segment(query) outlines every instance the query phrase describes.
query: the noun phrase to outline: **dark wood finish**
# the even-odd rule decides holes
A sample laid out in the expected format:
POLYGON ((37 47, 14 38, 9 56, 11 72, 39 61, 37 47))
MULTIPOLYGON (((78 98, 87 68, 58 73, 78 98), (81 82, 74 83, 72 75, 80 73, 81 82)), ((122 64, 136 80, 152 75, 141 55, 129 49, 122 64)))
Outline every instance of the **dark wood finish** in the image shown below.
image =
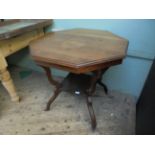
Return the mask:
POLYGON ((106 85, 102 82, 102 77, 104 73, 108 70, 108 66, 107 68, 102 69, 101 75, 99 79, 97 81, 98 84, 103 87, 106 94, 108 94, 108 89, 106 85))
POLYGON ((48 79, 51 84, 55 86, 59 85, 59 82, 55 81, 53 78, 52 74, 50 70, 51 69, 43 66, 41 66, 45 71, 48 79))
POLYGON ((19 35, 27 32, 32 31, 35 29, 38 29, 51 25, 52 21, 53 20, 41 19, 35 19, 31 20, 29 19, 21 20, 15 19, 13 20, 7 20, 3 22, 0 23, 0 40, 8 39, 19 35))
POLYGON ((69 91, 75 93, 76 91, 86 95, 87 103, 88 110, 91 118, 92 128, 95 129, 97 124, 95 115, 92 104, 92 97, 94 92, 96 88, 96 83, 103 87, 106 93, 108 93, 108 90, 106 86, 102 81, 102 76, 109 67, 116 65, 121 64, 124 57, 125 57, 128 45, 128 41, 107 31, 88 30, 82 29, 72 29, 74 30, 69 30, 53 33, 47 34, 46 36, 34 41, 30 44, 30 48, 31 54, 33 58, 38 65, 42 66, 45 71, 47 76, 50 83, 55 86, 54 94, 50 99, 45 110, 49 110, 52 103, 56 98, 61 91, 69 91), (58 82, 54 80, 54 79, 50 73, 50 67, 56 68, 68 71, 70 72, 66 78, 62 82, 58 82), (92 72, 92 76, 83 74, 88 72, 92 72))
POLYGON ((122 59, 113 61, 105 62, 104 63, 87 66, 77 67, 78 68, 74 67, 64 66, 60 64, 48 63, 47 64, 45 60, 44 62, 44 58, 41 62, 41 60, 39 61, 35 59, 34 59, 37 64, 41 66, 47 67, 51 67, 63 70, 74 73, 78 74, 90 72, 97 70, 104 69, 102 68, 107 68, 111 66, 118 65, 122 63, 122 59))
POLYGON ((50 106, 52 103, 54 101, 61 91, 62 85, 62 83, 57 82, 59 81, 54 80, 54 79, 51 72, 50 68, 42 66, 41 66, 45 71, 49 82, 53 85, 55 86, 54 93, 53 95, 49 100, 46 107, 45 111, 46 111, 50 110, 50 106))
MULTIPOLYGON (((51 73, 50 68, 42 66, 45 71, 47 76, 50 83, 55 86, 54 94, 52 96, 49 100, 45 109, 45 111, 51 110, 50 109, 50 107, 51 105, 60 93, 62 91, 66 91, 70 93, 74 93, 79 92, 81 96, 81 94, 82 94, 86 95, 87 103, 86 101, 88 109, 91 120, 92 125, 92 129, 95 129, 97 124, 96 119, 96 117, 93 109, 92 102, 92 98, 94 91, 95 93, 96 84, 100 84, 98 82, 98 80, 102 78, 103 73, 108 69, 106 67, 106 69, 102 71, 100 70, 93 72, 93 76, 84 74, 77 74, 69 73, 66 77, 62 82, 55 81, 51 73)), ((106 89, 108 88, 104 85, 106 88, 106 89)), ((106 92, 107 94, 107 89, 106 92)))
POLYGON ((155 133, 155 59, 150 70, 148 77, 146 81, 143 89, 139 99, 137 103, 136 121, 136 134, 143 135, 154 135, 155 133))
POLYGON ((77 29, 72 29, 74 30, 69 30, 47 34, 46 36, 39 39, 31 43, 30 48, 31 54, 34 60, 48 65, 63 69, 63 68, 69 71, 77 73, 87 72, 99 69, 99 68, 102 69, 104 65, 109 62, 110 63, 114 63, 114 62, 122 60, 125 56, 128 45, 128 41, 111 33, 112 32, 104 31, 91 30, 77 29))

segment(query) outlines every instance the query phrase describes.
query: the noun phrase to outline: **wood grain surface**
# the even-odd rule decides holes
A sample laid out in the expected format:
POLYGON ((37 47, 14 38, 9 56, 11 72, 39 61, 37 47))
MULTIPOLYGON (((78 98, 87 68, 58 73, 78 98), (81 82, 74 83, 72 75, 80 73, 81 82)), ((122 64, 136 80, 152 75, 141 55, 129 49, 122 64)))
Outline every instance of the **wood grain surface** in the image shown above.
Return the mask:
MULTIPOLYGON (((46 63, 46 64, 59 68, 65 67, 64 68, 68 67, 68 70, 77 72, 84 67, 87 68, 91 68, 90 70, 88 69, 85 71, 95 70, 99 67, 102 68, 107 63, 113 65, 109 62, 114 62, 114 64, 119 64, 115 62, 119 62, 125 57, 128 45, 128 41, 127 40, 112 33, 107 31, 94 30, 82 29, 71 29, 73 30, 69 30, 49 33, 44 37, 43 37, 35 41, 30 44, 30 48, 31 54, 35 61, 36 61, 43 64, 42 65, 46 63)), ((85 72, 84 70, 81 72, 85 72)))
POLYGON ((6 89, 8 92, 10 96, 12 101, 19 102, 19 97, 17 93, 12 79, 7 67, 8 66, 6 58, 10 55, 17 52, 21 49, 27 46, 28 46, 31 41, 36 39, 42 36, 44 36, 44 28, 52 23, 52 20, 28 20, 30 19, 25 20, 14 19, 10 20, 5 20, 0 22, 0 81, 6 89))
POLYGON ((36 29, 38 29, 51 25, 52 21, 53 20, 41 19, 30 19, 32 20, 28 19, 23 20, 25 19, 21 20, 8 20, 0 23, 0 40, 8 39, 24 33, 27 32, 32 31, 36 29))

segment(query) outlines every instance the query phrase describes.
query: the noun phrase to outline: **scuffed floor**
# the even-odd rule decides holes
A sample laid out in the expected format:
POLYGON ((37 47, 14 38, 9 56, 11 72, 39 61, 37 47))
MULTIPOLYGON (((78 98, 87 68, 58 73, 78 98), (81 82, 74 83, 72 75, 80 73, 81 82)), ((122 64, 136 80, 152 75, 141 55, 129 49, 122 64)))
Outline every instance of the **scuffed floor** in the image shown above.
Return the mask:
POLYGON ((36 72, 32 72, 28 71, 29 75, 21 77, 21 71, 27 70, 16 67, 11 68, 12 76, 14 80, 18 92, 22 99, 20 103, 12 103, 9 98, 7 93, 0 83, 0 134, 78 134, 76 135, 85 134, 135 134, 135 99, 131 96, 114 91, 110 91, 108 95, 105 95, 103 89, 98 87, 93 99, 93 104, 96 115, 98 125, 96 131, 91 130, 90 120, 84 96, 80 96, 72 95, 66 92, 62 92, 60 96, 57 98, 52 106, 50 111, 46 112, 44 110, 46 103, 52 94, 53 87, 49 84, 44 74, 36 72))

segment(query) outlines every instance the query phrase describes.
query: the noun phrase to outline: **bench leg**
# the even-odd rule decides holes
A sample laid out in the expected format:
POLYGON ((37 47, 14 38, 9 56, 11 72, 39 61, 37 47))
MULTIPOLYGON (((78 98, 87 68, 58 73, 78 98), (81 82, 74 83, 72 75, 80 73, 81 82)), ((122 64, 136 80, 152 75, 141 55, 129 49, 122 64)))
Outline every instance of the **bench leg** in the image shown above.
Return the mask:
POLYGON ((0 72, 0 80, 1 80, 3 85, 8 92, 10 96, 12 101, 17 102, 19 102, 19 97, 16 92, 15 87, 13 83, 13 79, 12 81, 9 71, 8 72, 7 68, 3 69, 1 69, 0 72))

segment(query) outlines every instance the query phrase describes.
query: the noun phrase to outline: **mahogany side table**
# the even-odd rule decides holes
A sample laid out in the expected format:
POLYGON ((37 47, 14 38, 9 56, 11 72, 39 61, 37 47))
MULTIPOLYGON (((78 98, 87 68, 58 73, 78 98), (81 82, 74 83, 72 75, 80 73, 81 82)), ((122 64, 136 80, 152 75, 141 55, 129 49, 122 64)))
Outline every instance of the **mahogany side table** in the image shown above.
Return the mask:
POLYGON ((49 110, 52 102, 54 101, 61 91, 67 91, 72 92, 76 94, 85 94, 87 101, 88 110, 90 115, 91 120, 92 128, 95 129, 97 124, 95 115, 92 104, 92 96, 95 91, 96 85, 98 84, 104 88, 105 93, 109 93, 106 86, 102 81, 102 76, 109 67, 116 65, 121 64, 124 57, 125 57, 128 45, 128 40, 127 40, 112 33, 107 31, 94 30, 82 29, 71 29, 73 30, 68 30, 56 32, 49 33, 43 37, 34 41, 30 44, 30 48, 31 54, 35 62, 45 70, 47 76, 50 83, 55 86, 54 94, 53 95, 48 102, 45 110, 49 110), (56 81, 53 77, 51 73, 50 67, 67 71, 70 73, 60 82, 56 81), (84 74, 89 72, 93 74, 84 74))

